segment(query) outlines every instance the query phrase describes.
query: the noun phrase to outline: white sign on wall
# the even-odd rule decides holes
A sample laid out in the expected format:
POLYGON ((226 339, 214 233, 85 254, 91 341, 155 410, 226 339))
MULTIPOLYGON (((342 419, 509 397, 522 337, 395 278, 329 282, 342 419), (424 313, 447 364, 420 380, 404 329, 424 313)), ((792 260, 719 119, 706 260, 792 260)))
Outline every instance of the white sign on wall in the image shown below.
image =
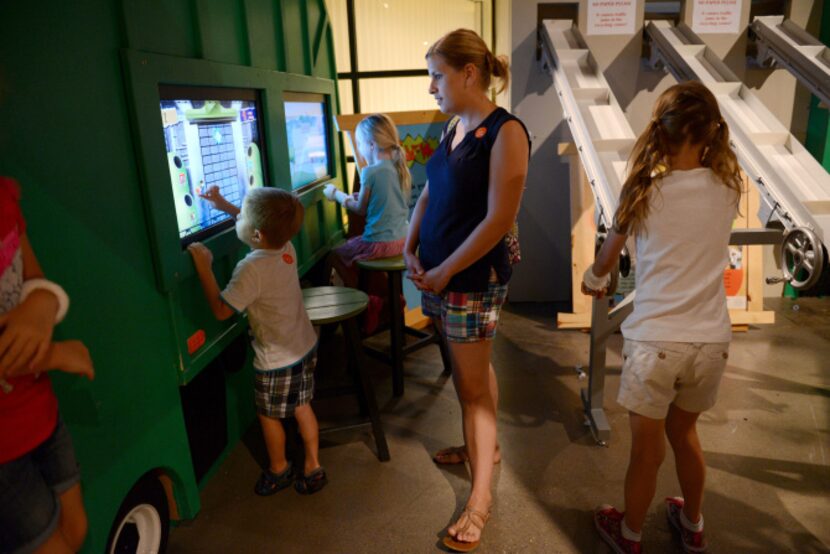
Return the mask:
POLYGON ((587 35, 616 35, 635 34, 636 0, 588 0, 587 35))
POLYGON ((700 34, 728 33, 735 34, 739 32, 739 23, 743 0, 693 0, 693 23, 692 27, 694 32, 700 34))

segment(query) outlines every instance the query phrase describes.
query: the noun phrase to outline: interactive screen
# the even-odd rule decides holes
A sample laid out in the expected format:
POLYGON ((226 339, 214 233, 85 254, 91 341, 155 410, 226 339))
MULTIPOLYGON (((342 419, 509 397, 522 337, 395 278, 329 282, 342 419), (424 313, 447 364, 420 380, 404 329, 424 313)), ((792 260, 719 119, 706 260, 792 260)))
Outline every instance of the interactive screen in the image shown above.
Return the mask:
POLYGON ((328 124, 325 98, 318 94, 289 93, 285 94, 285 113, 289 152, 289 161, 292 186, 295 189, 330 176, 328 124))
POLYGON ((264 165, 261 117, 256 91, 212 88, 162 87, 160 104, 168 164, 179 235, 183 247, 192 242, 203 239, 233 225, 232 217, 210 205, 198 195, 215 184, 226 199, 239 208, 248 189, 264 185, 264 165))

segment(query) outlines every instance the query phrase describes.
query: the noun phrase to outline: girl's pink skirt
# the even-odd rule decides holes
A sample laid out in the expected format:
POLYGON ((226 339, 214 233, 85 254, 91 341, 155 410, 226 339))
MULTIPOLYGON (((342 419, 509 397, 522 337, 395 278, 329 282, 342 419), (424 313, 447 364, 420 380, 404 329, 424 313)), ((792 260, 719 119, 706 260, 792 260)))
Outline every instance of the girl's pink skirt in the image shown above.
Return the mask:
POLYGON ((378 242, 363 241, 362 236, 357 236, 350 239, 345 243, 333 249, 347 267, 352 268, 355 261, 377 259, 398 256, 402 254, 405 242, 405 238, 396 241, 378 242))

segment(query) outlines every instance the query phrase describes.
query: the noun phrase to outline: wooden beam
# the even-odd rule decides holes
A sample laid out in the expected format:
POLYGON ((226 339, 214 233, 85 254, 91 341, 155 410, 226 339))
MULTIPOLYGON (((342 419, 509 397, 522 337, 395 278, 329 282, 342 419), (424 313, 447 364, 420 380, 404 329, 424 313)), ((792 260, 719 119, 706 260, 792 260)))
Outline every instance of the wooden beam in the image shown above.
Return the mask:
MULTIPOLYGON (((443 113, 438 110, 416 110, 418 111, 385 112, 393 121, 397 126, 406 125, 411 125, 445 121, 449 119, 448 115, 443 113)), ((346 131, 353 132, 360 121, 366 117, 368 113, 356 114, 337 115, 335 118, 338 131, 346 131)))

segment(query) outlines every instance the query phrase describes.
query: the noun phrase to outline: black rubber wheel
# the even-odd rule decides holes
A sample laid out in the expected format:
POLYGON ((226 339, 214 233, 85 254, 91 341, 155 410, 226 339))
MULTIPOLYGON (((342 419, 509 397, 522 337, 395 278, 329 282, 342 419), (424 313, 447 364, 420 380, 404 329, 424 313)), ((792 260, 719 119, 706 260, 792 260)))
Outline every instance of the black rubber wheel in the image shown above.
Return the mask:
POLYGON ((154 475, 147 475, 133 487, 121 505, 112 525, 106 549, 106 554, 146 554, 165 553, 167 544, 170 524, 168 502, 163 486, 154 475))

